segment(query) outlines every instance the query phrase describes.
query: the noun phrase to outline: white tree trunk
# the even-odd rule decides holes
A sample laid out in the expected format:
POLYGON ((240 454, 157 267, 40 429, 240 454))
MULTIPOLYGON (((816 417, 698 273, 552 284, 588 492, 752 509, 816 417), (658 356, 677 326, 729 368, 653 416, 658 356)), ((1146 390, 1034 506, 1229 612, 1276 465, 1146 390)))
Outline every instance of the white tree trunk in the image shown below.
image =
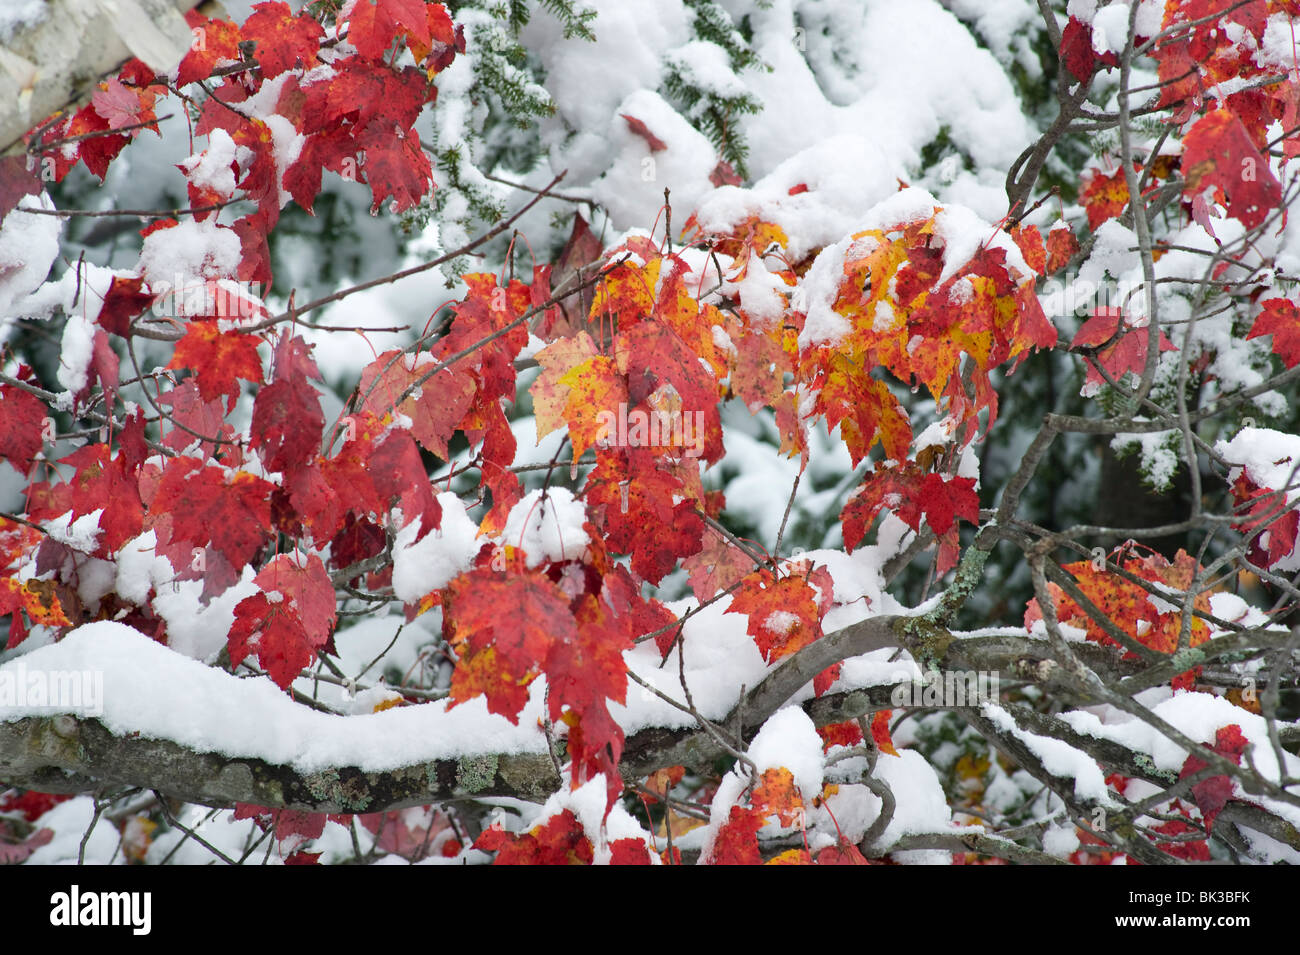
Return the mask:
POLYGON ((10 36, 0 36, 0 155, 20 151, 22 135, 54 112, 87 100, 100 80, 135 55, 159 73, 173 69, 189 49, 192 35, 182 13, 198 4, 198 0, 47 0, 44 19, 17 27, 10 36))

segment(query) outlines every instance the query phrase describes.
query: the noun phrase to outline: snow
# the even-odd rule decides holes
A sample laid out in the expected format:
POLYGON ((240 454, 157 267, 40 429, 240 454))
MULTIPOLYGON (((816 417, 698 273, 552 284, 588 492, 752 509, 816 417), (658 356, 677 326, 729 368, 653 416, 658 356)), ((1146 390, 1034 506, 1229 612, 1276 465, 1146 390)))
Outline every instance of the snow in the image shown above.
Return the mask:
POLYGON ((1068 858, 1070 854, 1077 850, 1080 844, 1077 829, 1071 825, 1065 826, 1051 826, 1043 832, 1043 849, 1047 854, 1063 859, 1068 858))
POLYGON ((215 128, 208 135, 209 145, 207 149, 184 160, 181 164, 186 170, 190 181, 195 187, 211 189, 228 198, 236 188, 236 177, 232 167, 236 157, 236 145, 225 129, 215 128))
MULTIPOLYGON (((265 677, 241 679, 182 655, 117 622, 99 621, 76 628, 58 643, 37 649, 21 657, 28 671, 36 669, 102 672, 105 708, 100 721, 117 736, 137 733, 147 738, 172 740, 190 749, 233 757, 254 757, 309 773, 337 766, 356 766, 364 771, 394 768, 429 760, 484 753, 545 753, 546 742, 538 723, 542 702, 537 698, 521 713, 519 726, 488 712, 482 697, 448 710, 443 703, 393 708, 377 713, 347 717, 321 713, 297 704, 265 677)), ((0 715, 5 720, 49 713, 39 708, 15 706, 0 715)), ((16 661, 0 665, 0 673, 17 668, 16 661)))
POLYGON ((717 162, 712 145, 658 94, 648 90, 636 90, 620 103, 608 121, 606 141, 619 147, 603 176, 591 186, 591 197, 604 206, 615 222, 652 223, 658 220, 665 187, 670 188, 674 205, 691 210, 712 187, 707 178, 717 162), (644 138, 632 132, 625 115, 643 122, 652 134, 665 143, 665 148, 653 152, 644 138))
POLYGON ((418 522, 409 523, 398 532, 393 549, 393 592, 406 603, 415 603, 428 594, 443 587, 461 573, 469 570, 483 543, 477 539, 478 527, 466 514, 464 503, 454 494, 444 491, 437 498, 442 510, 440 527, 428 533, 419 541, 414 540, 420 529, 418 522))
POLYGON ((214 217, 201 221, 188 219, 170 228, 154 231, 144 239, 139 262, 140 268, 149 286, 166 282, 169 288, 188 288, 214 279, 236 277, 242 254, 241 240, 233 230, 219 226, 214 217))
POLYGON ((60 361, 57 373, 57 380, 64 389, 74 395, 81 394, 89 384, 89 370, 93 355, 93 344, 96 328, 91 321, 79 314, 70 314, 67 319, 62 335, 60 361))
MULTIPOLYGON (((166 622, 169 646, 178 653, 196 660, 211 661, 226 647, 229 632, 234 622, 234 608, 242 600, 259 592, 253 580, 256 571, 250 565, 243 568, 240 579, 204 604, 200 600, 203 584, 201 580, 187 581, 175 580, 168 561, 159 555, 149 560, 144 550, 128 562, 129 567, 138 560, 142 563, 148 561, 148 575, 157 592, 152 602, 153 609, 166 622)), ((142 568, 138 566, 129 569, 138 573, 142 568)), ((130 541, 123 550, 133 546, 130 541)))
POLYGON ((53 831, 54 837, 49 843, 36 849, 28 859, 26 865, 75 865, 80 857, 82 836, 89 832, 83 856, 87 861, 104 862, 114 857, 118 851, 119 835, 112 824, 102 819, 91 831, 90 827, 95 814, 95 800, 89 796, 83 796, 58 804, 41 816, 40 825, 53 831))
POLYGON ((934 235, 943 250, 943 268, 937 282, 946 281, 967 265, 981 247, 998 248, 1005 252, 1007 266, 1012 275, 1026 279, 1033 274, 1010 237, 970 209, 953 203, 942 206, 935 197, 922 188, 901 189, 873 206, 854 227, 853 233, 826 247, 818 255, 791 297, 791 307, 806 314, 806 322, 799 338, 801 348, 839 341, 850 332, 850 322, 833 309, 844 275, 845 260, 869 253, 879 240, 863 233, 874 231, 884 232, 934 216, 934 235))
POLYGON ((511 510, 501 537, 502 543, 519 548, 525 553, 528 567, 533 568, 552 561, 559 562, 581 559, 591 541, 583 527, 587 520, 585 504, 576 500, 567 488, 549 488, 528 493, 511 510))
POLYGON ((7 336, 14 305, 40 286, 58 255, 63 223, 62 217, 27 213, 24 209, 54 210, 54 205, 47 193, 36 196, 24 196, 15 208, 0 223, 0 342, 7 336))
POLYGON ((821 738, 811 720, 798 706, 787 706, 768 718, 746 751, 759 773, 771 768, 788 768, 806 801, 821 792, 824 770, 824 761, 821 738))
MULTIPOLYGON (((1154 715, 1173 726, 1190 739, 1199 743, 1213 743, 1218 729, 1232 724, 1239 725, 1244 736, 1254 745, 1250 753, 1251 762, 1262 777, 1274 781, 1279 779, 1279 767, 1268 738, 1265 719, 1237 706, 1227 699, 1207 693, 1180 691, 1149 705, 1154 715)), ((1189 753, 1147 722, 1119 713, 1110 713, 1105 720, 1094 713, 1083 711, 1063 713, 1060 718, 1078 732, 1103 739, 1113 740, 1148 755, 1156 768, 1179 772, 1189 753)), ((1284 752, 1287 772, 1294 777, 1300 769, 1300 758, 1284 752)))
MULTIPOLYGON (((1233 465, 1227 479, 1233 484, 1243 474, 1259 488, 1285 492, 1283 496, 1290 507, 1300 500, 1300 436, 1286 434, 1270 429, 1246 427, 1230 440, 1219 440, 1214 449, 1233 465)), ((1291 552, 1270 565, 1273 570, 1283 573, 1300 569, 1300 548, 1293 547, 1291 552)), ((1267 547, 1270 531, 1266 531, 1259 540, 1260 546, 1267 547)))
POLYGON ((1012 716, 995 703, 987 701, 982 704, 982 712, 998 729, 1011 735, 1027 747, 1039 760, 1047 772, 1054 776, 1074 779, 1074 791, 1076 798, 1108 806, 1114 802, 1107 788, 1102 770, 1094 759, 1064 741, 1031 733, 1019 727, 1012 716))

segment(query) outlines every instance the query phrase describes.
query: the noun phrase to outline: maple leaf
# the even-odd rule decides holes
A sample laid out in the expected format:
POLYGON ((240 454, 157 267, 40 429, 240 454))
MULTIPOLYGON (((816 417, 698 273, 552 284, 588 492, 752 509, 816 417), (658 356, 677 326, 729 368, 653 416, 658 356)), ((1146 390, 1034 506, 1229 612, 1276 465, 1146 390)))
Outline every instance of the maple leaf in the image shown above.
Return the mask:
POLYGON ((1071 16, 1062 33, 1060 53, 1061 61, 1077 81, 1088 82, 1099 64, 1114 66, 1118 65, 1117 55, 1110 52, 1100 55, 1095 50, 1092 40, 1092 29, 1088 24, 1071 16))
MULTIPOLYGON (((1161 653, 1173 653, 1179 645, 1182 619, 1181 607, 1174 603, 1179 592, 1191 587, 1197 568, 1195 559, 1180 550, 1172 562, 1157 553, 1141 559, 1133 554, 1131 544, 1117 548, 1108 559, 1131 574, 1172 592, 1168 602, 1157 605, 1142 587, 1106 569, 1098 569, 1092 561, 1075 562, 1062 567, 1075 577, 1081 592, 1119 629, 1146 647, 1161 653)), ((1113 646, 1114 641, 1091 615, 1071 599, 1055 584, 1048 585, 1060 623, 1085 629, 1087 640, 1113 646)), ((1189 645, 1195 647, 1209 639, 1209 628, 1203 619, 1193 618, 1189 645)), ((1030 601, 1024 619, 1027 629, 1043 618, 1037 599, 1030 601)), ((1175 688, 1190 686, 1194 681, 1194 671, 1189 671, 1172 681, 1175 688)), ((1195 595, 1193 606, 1204 613, 1210 612, 1208 594, 1195 595)))
POLYGON ((21 388, 0 382, 0 458, 6 460, 20 473, 26 473, 43 446, 46 434, 47 409, 40 399, 21 388))
POLYGON ((301 566, 288 555, 278 555, 258 573, 254 582, 264 591, 241 600, 235 607, 235 620, 228 636, 228 647, 232 664, 238 664, 251 654, 256 654, 261 666, 282 689, 287 689, 300 672, 314 661, 317 653, 328 641, 335 617, 334 589, 322 562, 313 554, 301 566))
POLYGON ((38 174, 35 167, 29 168, 27 154, 18 154, 0 158, 0 223, 15 208, 24 196, 41 194, 44 189, 44 184, 38 174))
POLYGON ((314 18, 305 10, 296 15, 286 3, 277 0, 254 4, 252 13, 245 21, 241 31, 244 39, 256 41, 255 57, 261 70, 263 79, 271 79, 299 65, 308 70, 316 65, 319 42, 325 33, 314 18))
POLYGON ((391 198, 393 212, 402 212, 412 207, 428 192, 432 177, 432 167, 420 144, 418 135, 414 129, 386 128, 381 123, 371 123, 356 138, 356 145, 365 151, 364 172, 366 180, 372 191, 371 213, 379 209, 384 200, 391 198))
POLYGON ((1047 253, 1041 233, 1037 226, 1030 225, 1025 227, 1015 226, 1009 232, 1030 268, 1039 274, 1046 274, 1047 264, 1047 253))
POLYGON ((906 411, 884 382, 871 376, 869 368, 856 363, 846 355, 836 352, 827 356, 814 387, 818 387, 814 411, 825 416, 828 429, 839 427, 854 468, 864 459, 877 441, 883 442, 886 456, 896 460, 904 458, 912 440, 910 424, 906 411))
POLYGON ((130 277, 114 276, 101 304, 97 322, 104 330, 122 337, 130 337, 131 333, 130 328, 131 320, 138 316, 155 301, 155 296, 148 292, 143 291, 143 279, 139 277, 130 277))
POLYGON ((162 437, 161 444, 178 451, 182 451, 197 443, 207 457, 217 453, 218 445, 206 438, 228 439, 233 432, 231 428, 225 421, 224 410, 220 400, 204 401, 200 395, 195 379, 188 379, 157 396, 159 404, 171 408, 168 415, 172 426, 162 437))
MULTIPOLYGON (((1206 832, 1212 829, 1216 818, 1233 794, 1234 784, 1230 776, 1219 774, 1210 777, 1192 786, 1193 797, 1204 818, 1206 832)), ((1202 744, 1217 754, 1227 758, 1240 765, 1242 755, 1249 742, 1242 733, 1239 725, 1231 724, 1217 729, 1214 745, 1202 744)), ((1208 766, 1207 762, 1193 753, 1188 755, 1180 771, 1179 779, 1184 779, 1200 772, 1208 766)))
POLYGON ((652 133, 642 120, 627 114, 619 114, 626 121, 631 132, 643 139, 652 153, 667 149, 667 144, 652 133))
POLYGON ((750 800, 752 807, 764 817, 775 816, 781 825, 786 827, 804 824, 804 805, 792 773, 787 767, 767 768, 750 796, 750 800))
POLYGON ((754 560, 712 527, 705 531, 702 547, 694 554, 684 560, 681 565, 688 571, 688 581, 698 601, 702 602, 727 589, 748 575, 754 568, 754 560))
POLYGON ((1182 167, 1185 182, 1183 194, 1190 199, 1198 195, 1208 186, 1222 191, 1226 198, 1227 212, 1248 228, 1257 227, 1282 200, 1282 187, 1271 171, 1267 159, 1259 152, 1241 121, 1231 111, 1222 108, 1203 115, 1184 137, 1182 167))
POLYGON ((216 320, 198 320, 187 322, 185 335, 177 345, 167 368, 188 368, 196 371, 196 381, 202 401, 212 401, 225 396, 231 409, 239 393, 237 377, 257 384, 262 382, 262 364, 257 352, 258 339, 237 330, 221 331, 216 320))
POLYGON ((763 814, 755 809, 738 806, 732 806, 727 820, 719 829, 714 841, 709 862, 715 865, 759 865, 763 862, 757 840, 757 833, 764 823, 763 814))
POLYGON ((99 531, 94 554, 106 557, 116 553, 124 543, 140 533, 144 518, 144 511, 135 474, 127 470, 124 455, 114 455, 106 444, 95 444, 82 447, 60 460, 60 465, 75 468, 75 474, 68 482, 52 486, 46 483, 32 484, 28 497, 28 513, 33 520, 52 520, 70 511, 74 520, 101 510, 98 522, 99 531))
POLYGON ((522 570, 508 576, 481 567, 458 576, 448 585, 444 605, 444 627, 461 658, 452 676, 451 708, 481 694, 486 695, 489 711, 503 715, 516 724, 527 692, 520 692, 537 675, 556 641, 576 645, 581 638, 564 592, 542 572, 522 570))
POLYGON ((575 461, 603 436, 608 437, 606 423, 622 409, 625 414, 629 398, 625 378, 619 371, 613 358, 599 354, 594 341, 584 329, 574 336, 553 342, 535 356, 543 371, 530 389, 534 399, 538 440, 566 423, 575 461))
POLYGON ((1078 241, 1073 232, 1065 224, 1058 224, 1049 231, 1045 243, 1048 256, 1046 268, 1046 274, 1052 274, 1067 266, 1070 261, 1078 252, 1080 248, 1078 241))
POLYGON ((610 865, 652 865, 649 848, 643 840, 633 837, 628 837, 610 841, 611 856, 610 865))
POLYGON ((498 823, 485 830, 474 843, 473 848, 488 852, 497 852, 493 865, 590 865, 593 860, 593 848, 580 822, 571 810, 566 809, 521 836, 508 833, 498 823))
POLYGON ((382 62, 399 29, 410 35, 410 39, 427 49, 431 42, 424 0, 355 0, 348 18, 348 41, 354 45, 362 57, 371 61, 382 62))
POLYGON ((923 474, 913 461, 900 466, 881 466, 871 473, 855 495, 846 504, 841 514, 845 544, 851 549, 859 545, 875 517, 882 509, 888 508, 913 529, 919 531, 922 519, 926 520, 937 535, 942 536, 952 531, 956 517, 978 524, 979 503, 972 478, 948 477, 932 472, 923 474))
MULTIPOLYGON (((1141 377, 1145 367, 1149 345, 1149 328, 1132 326, 1125 322, 1122 308, 1110 306, 1101 306, 1093 310, 1092 316, 1082 325, 1072 341, 1071 348, 1091 347, 1097 349, 1089 363, 1084 387, 1081 392, 1085 397, 1095 394, 1105 382, 1099 367, 1114 381, 1122 384, 1126 373, 1141 377)), ((1161 330, 1158 335, 1159 351, 1177 350, 1161 330)))
POLYGON ((205 465, 202 461, 187 457, 175 457, 166 462, 150 503, 149 524, 156 525, 163 514, 170 518, 170 538, 172 542, 196 546, 210 545, 225 556, 236 569, 249 563, 271 534, 270 498, 275 486, 242 470, 228 476, 224 468, 205 465))
POLYGON ((747 630, 768 662, 783 658, 814 642, 822 636, 821 618, 829 608, 833 598, 833 585, 828 571, 823 566, 810 572, 806 578, 796 570, 778 580, 769 569, 764 568, 749 576, 733 594, 727 612, 748 614, 747 630))
POLYGON ((230 20, 209 19, 196 10, 186 12, 186 21, 195 37, 187 53, 178 66, 176 84, 178 88, 210 76, 214 68, 223 61, 236 61, 240 59, 239 46, 241 39, 239 27, 230 20))
POLYGON ((1300 527, 1300 511, 1288 509, 1275 489, 1257 487, 1244 472, 1236 480, 1231 487, 1236 511, 1244 514, 1245 518, 1234 523, 1234 527, 1248 533, 1256 533, 1262 528, 1267 529, 1267 551, 1262 545, 1263 535, 1256 537, 1248 557, 1249 561, 1259 566, 1272 567, 1293 552, 1300 527))
POLYGON ((857 847, 842 840, 835 845, 826 847, 818 852, 814 860, 816 865, 867 865, 871 864, 857 847))
POLYGON ((444 460, 449 460, 448 442, 469 410, 474 397, 475 383, 471 375, 456 366, 445 370, 399 403, 400 396, 421 378, 433 361, 429 354, 409 355, 393 350, 382 354, 362 371, 358 388, 363 397, 361 410, 380 416, 395 410, 411 419, 411 433, 420 444, 444 460))
POLYGON ((892 710, 883 710, 874 712, 870 726, 874 742, 879 750, 884 753, 895 756, 899 755, 893 744, 889 726, 889 721, 892 715, 892 710))
MULTIPOLYGON (((100 89, 92 96, 91 105, 107 124, 107 129, 116 129, 143 124, 154 124, 156 117, 152 109, 155 97, 152 91, 128 88, 115 76, 100 85, 100 89)), ((132 135, 139 130, 132 130, 132 135)), ((155 124, 152 129, 157 132, 155 124)))
POLYGON ((251 447, 261 450, 269 471, 289 472, 302 466, 313 456, 319 445, 324 422, 319 393, 307 379, 320 380, 320 374, 310 356, 310 347, 299 337, 294 336, 286 328, 275 347, 273 382, 259 390, 253 406, 251 447))
POLYGON ((0 616, 11 616, 10 635, 4 649, 9 650, 20 644, 29 632, 18 617, 19 610, 34 624, 57 628, 72 626, 73 622, 69 619, 62 606, 54 582, 32 579, 22 582, 10 577, 0 577, 0 616))
POLYGON ((1246 338, 1252 339, 1266 335, 1272 335, 1272 351, 1280 357, 1287 368, 1293 367, 1300 362, 1300 310, 1290 300, 1283 298, 1272 298, 1262 302, 1262 309, 1246 338))
POLYGON ((632 556, 632 570, 639 576, 656 584, 676 566, 677 561, 697 552, 702 544, 705 524, 690 499, 675 500, 685 490, 678 479, 666 472, 642 463, 649 452, 601 452, 597 453, 597 464, 587 479, 584 496, 610 547, 632 556))
POLYGON ((1095 168, 1080 192, 1080 200, 1085 206, 1089 227, 1094 231, 1105 221, 1118 217, 1128 205, 1129 195, 1124 169, 1121 167, 1108 176, 1095 168))

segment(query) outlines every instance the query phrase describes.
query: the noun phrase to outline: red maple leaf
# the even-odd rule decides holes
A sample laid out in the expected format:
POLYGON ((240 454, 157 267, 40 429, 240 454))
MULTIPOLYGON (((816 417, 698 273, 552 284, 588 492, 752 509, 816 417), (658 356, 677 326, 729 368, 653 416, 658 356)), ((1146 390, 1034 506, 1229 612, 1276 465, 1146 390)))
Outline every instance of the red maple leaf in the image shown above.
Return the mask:
MULTIPOLYGON (((1192 787, 1193 797, 1204 818, 1207 832, 1213 828, 1214 820, 1232 796, 1234 787, 1231 778, 1226 775, 1214 775, 1192 787)), ((1217 729, 1214 745, 1204 744, 1208 749, 1240 765, 1242 755, 1249 742, 1242 733, 1239 725, 1231 724, 1217 729)), ((1188 755, 1180 772, 1180 780, 1206 769, 1208 763, 1193 753, 1188 755)))
POLYGON ((1078 251, 1080 247, 1077 239, 1067 225, 1059 224, 1048 232, 1045 244, 1048 255, 1046 274, 1052 274, 1065 267, 1078 251))
POLYGON ((652 865, 649 848, 643 840, 633 837, 629 837, 610 841, 611 856, 610 865, 652 865))
POLYGON ((356 0, 348 19, 348 40, 366 60, 382 62, 397 33, 404 30, 412 39, 427 49, 431 41, 424 0, 356 0))
POLYGON ((713 865, 762 865, 762 859, 757 840, 757 833, 764 823, 763 813, 752 808, 737 806, 732 806, 727 821, 720 827, 713 844, 710 860, 713 865))
POLYGON ((40 195, 45 186, 37 172, 39 166, 34 164, 30 169, 26 153, 0 158, 0 222, 26 195, 40 195))
POLYGON ((248 17, 242 28, 242 38, 256 42, 255 58, 260 66, 263 79, 271 79, 301 64, 307 70, 316 65, 319 42, 325 32, 307 10, 295 14, 287 4, 278 0, 254 4, 253 14, 248 17))
POLYGON ((749 576, 733 594, 727 612, 743 613, 749 615, 747 630, 768 662, 783 658, 814 642, 822 636, 821 618, 830 607, 833 597, 833 583, 825 567, 806 572, 806 564, 802 571, 793 569, 787 576, 777 579, 770 570, 764 568, 749 576))
POLYGON ((626 121, 631 132, 640 137, 645 141, 651 152, 658 152, 667 148, 667 144, 652 133, 642 120, 627 114, 619 114, 626 121))
POLYGON ((320 380, 320 374, 310 356, 310 346, 286 329, 275 348, 273 381, 258 392, 253 409, 251 446, 261 451, 268 470, 288 473, 304 465, 318 450, 324 425, 319 393, 307 379, 320 380))
POLYGON ((372 193, 371 212, 378 210, 384 200, 391 198, 393 211, 400 212, 412 207, 428 192, 432 177, 432 167, 420 144, 418 135, 414 129, 405 129, 396 126, 387 127, 378 121, 367 126, 356 138, 356 145, 365 151, 364 174, 372 193))
POLYGON ((1115 53, 1097 54, 1092 44, 1092 29, 1088 24, 1071 16, 1062 33, 1061 45, 1059 53, 1061 60, 1075 79, 1085 82, 1090 79, 1098 64, 1113 66, 1119 65, 1115 53))
POLYGON ((185 336, 177 344, 168 368, 188 368, 195 371, 200 396, 205 401, 212 401, 225 396, 231 409, 239 393, 238 378, 259 384, 262 380, 262 364, 257 352, 258 338, 236 330, 221 331, 216 320, 194 320, 187 323, 185 336))
POLYGON ((818 852, 814 860, 816 865, 867 865, 871 864, 856 846, 846 841, 842 840, 835 845, 826 847, 818 852))
POLYGON ((453 707, 483 693, 491 710, 515 722, 527 696, 526 687, 537 675, 556 641, 576 644, 580 639, 567 596, 543 572, 523 570, 507 575, 484 567, 460 575, 448 585, 444 608, 444 626, 460 657, 451 682, 451 702, 453 707))
POLYGON ((7 461, 20 473, 26 473, 44 443, 47 412, 45 406, 37 397, 16 386, 0 383, 0 457, 7 461))
POLYGON ((580 822, 571 810, 566 809, 528 832, 518 835, 508 833, 498 824, 486 829, 474 843, 473 847, 482 851, 497 852, 493 865, 557 865, 592 864, 593 848, 580 822))
MULTIPOLYGON (((153 92, 125 86, 118 78, 112 77, 95 93, 91 100, 92 107, 105 121, 108 129, 117 129, 144 124, 154 124, 156 117, 152 109, 155 97, 153 92)), ((156 126, 151 127, 157 132, 156 126)))
MULTIPOLYGON (((1089 362, 1085 385, 1085 394, 1093 394, 1106 381, 1097 367, 1105 370, 1113 381, 1121 384, 1126 374, 1141 376, 1145 367, 1149 344, 1149 329, 1145 327, 1134 327, 1125 322, 1122 308, 1110 306, 1094 308, 1092 317, 1083 323, 1071 343, 1071 348, 1090 347, 1098 349, 1089 362)), ((1160 351, 1177 350, 1161 330, 1158 337, 1160 351)))
POLYGON ((858 493, 847 503, 841 514, 846 545, 851 549, 859 545, 875 517, 884 507, 891 510, 914 530, 919 530, 923 517, 939 537, 948 534, 954 527, 955 518, 960 517, 971 523, 978 523, 979 501, 971 478, 944 476, 933 472, 922 473, 918 465, 910 461, 902 466, 879 466, 864 482, 858 493))
POLYGON ((130 277, 114 276, 101 304, 97 322, 104 330, 122 337, 130 337, 131 333, 130 326, 133 319, 137 317, 154 302, 155 298, 153 294, 143 291, 143 279, 139 277, 130 277))
POLYGON ((271 534, 270 498, 275 486, 242 470, 228 476, 225 470, 188 457, 175 457, 167 461, 150 504, 149 522, 155 525, 164 514, 170 518, 170 538, 173 543, 200 546, 209 545, 226 557, 236 569, 249 563, 271 534))
POLYGON ((1272 334, 1272 349, 1283 361, 1288 369, 1300 362, 1300 311, 1294 303, 1284 298, 1272 298, 1262 302, 1262 310, 1246 337, 1250 339, 1272 334))
POLYGON ((33 520, 50 520, 72 511, 73 521, 102 509, 98 523, 101 533, 97 541, 96 556, 114 555, 124 543, 140 533, 144 517, 144 511, 135 474, 128 470, 123 454, 113 455, 107 444, 92 444, 78 449, 60 460, 60 466, 76 468, 75 474, 68 482, 52 486, 45 483, 31 485, 28 498, 28 513, 33 520))
POLYGON ((236 61, 240 59, 239 46, 241 38, 239 27, 230 20, 209 19, 196 10, 186 12, 186 20, 194 37, 188 52, 179 65, 176 84, 178 88, 210 76, 214 68, 223 60, 236 61))
POLYGON ((264 591, 246 598, 235 606, 235 620, 228 637, 228 646, 232 663, 237 664, 251 654, 256 654, 260 664, 281 688, 287 689, 300 671, 311 664, 320 648, 327 644, 334 622, 336 609, 333 586, 321 560, 313 555, 300 565, 288 555, 278 555, 259 572, 254 582, 264 591))
POLYGON ((1115 218, 1121 214, 1129 202, 1129 191, 1124 171, 1122 167, 1111 174, 1105 174, 1095 168, 1080 192, 1080 199, 1086 209, 1089 228, 1095 231, 1105 221, 1115 218))
POLYGON ((678 561, 698 551, 701 546, 705 525, 691 500, 674 500, 684 489, 680 481, 648 462, 648 452, 597 452, 597 466, 588 477, 584 496, 599 526, 603 526, 606 541, 612 549, 631 554, 633 572, 652 583, 657 583, 675 567, 678 561))
POLYGON ((1181 167, 1185 180, 1184 195, 1190 199, 1198 195, 1208 186, 1223 191, 1228 214, 1238 219, 1248 228, 1257 227, 1282 200, 1282 187, 1270 169, 1267 159, 1259 152, 1243 124, 1231 111, 1222 108, 1202 116, 1184 138, 1184 153, 1181 167))

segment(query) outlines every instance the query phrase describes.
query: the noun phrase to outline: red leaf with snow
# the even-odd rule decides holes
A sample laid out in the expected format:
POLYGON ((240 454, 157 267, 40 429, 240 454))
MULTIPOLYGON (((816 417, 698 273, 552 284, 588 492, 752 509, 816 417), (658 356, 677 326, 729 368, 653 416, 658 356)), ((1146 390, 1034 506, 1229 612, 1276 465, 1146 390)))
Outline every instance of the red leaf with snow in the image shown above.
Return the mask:
POLYGON ((580 822, 571 810, 566 809, 528 832, 518 835, 509 833, 496 824, 483 832, 472 846, 478 850, 497 853, 493 865, 590 865, 593 859, 593 849, 580 822))

